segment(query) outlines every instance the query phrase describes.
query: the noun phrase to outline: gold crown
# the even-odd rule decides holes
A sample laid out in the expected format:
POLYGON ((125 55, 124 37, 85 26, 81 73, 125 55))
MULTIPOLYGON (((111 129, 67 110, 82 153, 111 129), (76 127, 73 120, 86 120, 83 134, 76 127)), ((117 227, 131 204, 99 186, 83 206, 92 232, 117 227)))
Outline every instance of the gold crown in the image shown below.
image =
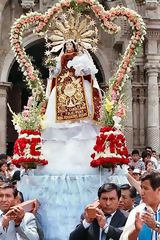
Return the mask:
POLYGON ((71 9, 70 8, 67 12, 56 15, 58 16, 53 17, 49 24, 45 33, 45 38, 47 42, 46 46, 47 46, 49 50, 49 47, 51 52, 55 52, 59 50, 63 47, 64 43, 70 40, 72 40, 76 42, 76 43, 80 43, 84 48, 89 49, 92 51, 96 51, 97 47, 98 39, 98 30, 95 22, 91 17, 87 15, 83 15, 80 13, 76 13, 71 9))

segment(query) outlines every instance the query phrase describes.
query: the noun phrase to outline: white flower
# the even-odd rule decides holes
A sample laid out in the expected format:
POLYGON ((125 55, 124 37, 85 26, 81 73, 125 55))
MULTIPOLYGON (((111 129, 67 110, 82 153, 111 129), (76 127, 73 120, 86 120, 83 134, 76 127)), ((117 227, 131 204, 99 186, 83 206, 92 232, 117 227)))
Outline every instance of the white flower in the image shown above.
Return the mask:
POLYGON ((114 123, 114 127, 119 130, 121 127, 121 123, 120 125, 121 119, 119 116, 113 116, 114 123))

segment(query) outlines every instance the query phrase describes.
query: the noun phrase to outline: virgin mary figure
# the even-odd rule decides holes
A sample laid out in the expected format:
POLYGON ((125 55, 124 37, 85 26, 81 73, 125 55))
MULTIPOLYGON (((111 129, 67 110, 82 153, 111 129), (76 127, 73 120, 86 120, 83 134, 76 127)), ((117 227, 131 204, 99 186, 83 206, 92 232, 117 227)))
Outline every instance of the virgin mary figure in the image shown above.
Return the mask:
MULTIPOLYGON (((48 98, 48 102, 46 112, 44 119, 44 124, 45 128, 43 132, 45 158, 49 159, 50 164, 44 168, 48 172, 66 174, 71 173, 84 174, 93 172, 89 164, 91 151, 95 140, 100 128, 99 123, 101 104, 101 92, 95 75, 98 71, 93 61, 91 56, 86 47, 92 47, 92 45, 79 40, 70 38, 62 41, 64 42, 60 46, 62 49, 58 57, 56 57, 56 65, 50 68, 50 73, 48 81, 46 94, 48 98)), ((59 48, 55 47, 52 47, 50 52, 54 52, 59 48)), ((92 36, 93 31, 89 32, 92 36)), ((72 36, 68 34, 69 37, 72 36)))

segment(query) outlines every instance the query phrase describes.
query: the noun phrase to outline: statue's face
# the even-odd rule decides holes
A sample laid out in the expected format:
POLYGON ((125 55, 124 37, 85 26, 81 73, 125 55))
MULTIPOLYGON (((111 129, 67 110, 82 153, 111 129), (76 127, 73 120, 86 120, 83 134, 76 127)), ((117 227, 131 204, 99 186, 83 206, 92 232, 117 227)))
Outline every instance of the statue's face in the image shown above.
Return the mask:
POLYGON ((72 42, 67 42, 66 45, 66 50, 69 51, 74 50, 74 47, 72 42))

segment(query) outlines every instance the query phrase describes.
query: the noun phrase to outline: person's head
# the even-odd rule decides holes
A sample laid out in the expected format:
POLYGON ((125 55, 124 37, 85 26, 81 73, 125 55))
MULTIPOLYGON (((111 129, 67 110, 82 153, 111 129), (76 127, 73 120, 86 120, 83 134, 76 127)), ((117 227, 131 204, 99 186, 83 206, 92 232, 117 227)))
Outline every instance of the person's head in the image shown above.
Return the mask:
POLYGON ((154 171, 155 170, 155 166, 154 162, 153 162, 149 160, 148 160, 145 165, 146 169, 147 172, 150 173, 154 171))
POLYGON ((3 161, 0 161, 0 172, 1 172, 5 173, 7 170, 7 163, 3 161))
POLYGON ((17 191, 18 193, 17 189, 14 188, 14 186, 8 183, 4 184, 0 187, 0 210, 5 213, 10 209, 10 207, 14 206, 15 205, 15 201, 17 196, 17 191))
POLYGON ((106 183, 101 186, 98 191, 98 196, 100 204, 100 208, 102 209, 105 214, 111 214, 117 210, 118 208, 119 201, 121 194, 120 188, 115 184, 113 183, 106 183))
POLYGON ((151 154, 152 156, 152 147, 148 146, 147 147, 146 145, 145 150, 151 154))
POLYGON ((146 150, 142 152, 142 159, 144 162, 144 163, 149 160, 151 159, 151 153, 146 150))
POLYGON ((124 184, 120 186, 121 191, 121 195, 119 203, 119 208, 124 210, 127 211, 132 209, 135 202, 136 194, 137 196, 136 191, 136 189, 128 184, 124 184))
POLYGON ((5 153, 1 153, 0 156, 0 161, 7 161, 7 155, 5 153))
POLYGON ((140 152, 136 149, 132 151, 132 159, 135 163, 136 162, 138 161, 140 157, 139 153, 140 152))
POLYGON ((137 181, 139 181, 141 176, 141 172, 140 169, 134 169, 133 172, 132 177, 133 175, 133 178, 137 181))
POLYGON ((157 158, 157 154, 155 150, 152 150, 152 156, 156 158, 157 158))
POLYGON ((14 170, 15 167, 14 164, 13 165, 11 161, 8 161, 7 164, 7 170, 11 171, 14 170))
POLYGON ((153 172, 151 173, 145 173, 141 178, 141 197, 144 203, 146 203, 146 205, 148 205, 154 209, 152 210, 156 210, 160 202, 160 172, 153 172))
POLYGON ((129 166, 128 169, 127 169, 129 174, 132 175, 133 175, 134 166, 129 166))
POLYGON ((65 52, 63 53, 68 52, 77 52, 76 46, 74 42, 72 41, 67 41, 64 45, 63 51, 65 52))

